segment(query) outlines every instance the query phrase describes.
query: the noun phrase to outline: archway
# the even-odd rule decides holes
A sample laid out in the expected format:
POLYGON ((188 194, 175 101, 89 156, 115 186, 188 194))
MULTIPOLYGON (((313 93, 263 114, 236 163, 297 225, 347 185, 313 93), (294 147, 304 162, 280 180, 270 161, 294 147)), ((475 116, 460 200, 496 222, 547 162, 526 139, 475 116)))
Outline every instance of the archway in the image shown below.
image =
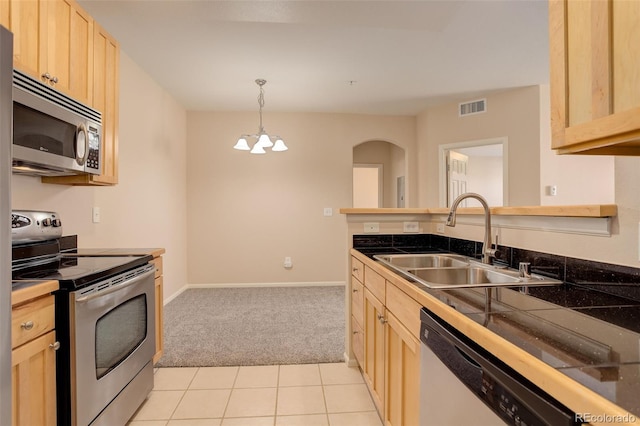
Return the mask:
POLYGON ((406 185, 405 181, 406 171, 405 149, 389 142, 380 140, 370 140, 354 146, 353 151, 353 187, 352 197, 353 207, 374 207, 385 208, 405 207, 406 185))

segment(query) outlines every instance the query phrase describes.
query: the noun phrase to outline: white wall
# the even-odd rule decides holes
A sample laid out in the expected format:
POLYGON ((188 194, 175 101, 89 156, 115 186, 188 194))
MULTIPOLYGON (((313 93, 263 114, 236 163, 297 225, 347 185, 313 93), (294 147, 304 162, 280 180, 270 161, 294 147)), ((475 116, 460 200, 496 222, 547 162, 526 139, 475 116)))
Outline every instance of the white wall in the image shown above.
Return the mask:
MULTIPOLYGON (((539 153, 530 152, 530 145, 513 145, 514 136, 509 133, 509 158, 516 156, 535 164, 539 154, 540 186, 535 189, 542 205, 593 204, 618 204, 618 215, 611 220, 611 236, 591 236, 541 230, 499 229, 501 244, 584 259, 636 267, 640 267, 640 238, 639 233, 640 211, 640 193, 637 189, 637 184, 640 180, 640 158, 570 155, 558 156, 551 149, 549 125, 550 121, 549 86, 539 86, 534 88, 517 89, 488 96, 488 110, 492 111, 493 97, 502 98, 505 108, 526 113, 538 121, 538 130, 532 129, 532 123, 526 123, 527 134, 520 135, 517 139, 527 140, 539 153), (554 197, 545 196, 544 185, 558 184, 558 195, 554 197), (532 111, 532 105, 538 112, 532 111)), ((464 139, 481 139, 492 133, 504 133, 501 125, 496 123, 512 120, 511 126, 518 123, 510 112, 502 115, 497 121, 487 116, 487 122, 478 122, 462 130, 455 127, 456 120, 453 112, 445 112, 454 105, 433 108, 422 112, 417 119, 419 170, 419 192, 422 206, 437 205, 437 179, 434 174, 434 150, 440 141, 450 142, 462 132, 472 132, 464 139)), ((481 227, 461 224, 453 228, 445 227, 446 235, 481 241, 483 234, 481 227)), ((521 188, 520 178, 533 179, 536 174, 521 168, 527 165, 519 162, 519 166, 510 167, 510 195, 514 190, 514 178, 518 183, 521 188)))
POLYGON ((615 179, 614 162, 615 157, 611 156, 573 155, 558 155, 551 148, 550 109, 550 89, 548 85, 542 85, 540 92, 541 126, 540 141, 540 195, 541 205, 603 204, 615 203, 615 179), (557 186, 557 196, 551 196, 547 188, 552 185, 557 186))
POLYGON ((463 117, 458 117, 458 102, 429 108, 418 115, 418 134, 419 206, 434 207, 439 206, 439 163, 438 150, 440 145, 477 140, 492 139, 504 137, 508 138, 509 152, 508 179, 509 183, 508 200, 510 206, 540 205, 539 185, 540 175, 540 110, 538 85, 497 92, 487 95, 487 112, 463 117))
POLYGON ((467 174, 468 184, 467 188, 468 192, 474 192, 482 194, 489 206, 503 206, 503 161, 502 157, 496 157, 470 156, 468 162, 467 174))
POLYGON ((78 234, 80 248, 151 247, 162 247, 166 249, 164 257, 164 295, 168 298, 186 284, 186 111, 129 58, 125 53, 120 53, 119 184, 112 187, 75 187, 60 185, 42 184, 37 177, 12 176, 12 209, 54 210, 61 214, 64 235, 78 234), (101 208, 101 222, 96 224, 91 222, 91 212, 94 205, 101 208))
POLYGON ((189 283, 196 284, 290 283, 344 282, 347 258, 346 221, 337 210, 351 205, 353 147, 365 141, 386 140, 412 152, 415 148, 415 118, 338 114, 298 113, 269 113, 264 118, 266 129, 282 136, 289 147, 289 151, 258 156, 231 149, 239 135, 257 128, 256 113, 212 112, 188 112, 188 119, 188 255, 189 283), (285 256, 293 258, 293 268, 285 269, 282 264, 285 256), (334 215, 330 217, 323 216, 324 207, 333 207, 334 215))

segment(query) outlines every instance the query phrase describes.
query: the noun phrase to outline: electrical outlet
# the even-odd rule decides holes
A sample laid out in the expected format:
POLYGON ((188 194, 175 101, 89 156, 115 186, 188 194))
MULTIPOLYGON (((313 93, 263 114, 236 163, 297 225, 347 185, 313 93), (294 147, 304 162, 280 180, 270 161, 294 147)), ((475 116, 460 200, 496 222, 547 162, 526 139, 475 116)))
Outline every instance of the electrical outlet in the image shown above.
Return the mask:
POLYGON ((436 232, 442 234, 446 233, 445 232, 445 227, 444 223, 437 223, 436 228, 436 232))
POLYGON ((292 268, 293 264, 292 263, 292 258, 290 257, 285 257, 284 260, 283 264, 284 268, 288 268, 286 269, 292 268))
POLYGON ((548 195, 551 196, 557 196, 557 192, 558 190, 557 185, 550 185, 548 188, 548 195))
POLYGON ((403 232, 406 233, 418 233, 419 231, 419 222, 403 222, 403 232))
POLYGON ((323 211, 324 216, 326 216, 328 217, 333 215, 333 211, 331 207, 325 207, 323 211))
POLYGON ((368 223, 364 223, 364 233, 378 233, 379 231, 379 223, 375 222, 370 222, 368 223))

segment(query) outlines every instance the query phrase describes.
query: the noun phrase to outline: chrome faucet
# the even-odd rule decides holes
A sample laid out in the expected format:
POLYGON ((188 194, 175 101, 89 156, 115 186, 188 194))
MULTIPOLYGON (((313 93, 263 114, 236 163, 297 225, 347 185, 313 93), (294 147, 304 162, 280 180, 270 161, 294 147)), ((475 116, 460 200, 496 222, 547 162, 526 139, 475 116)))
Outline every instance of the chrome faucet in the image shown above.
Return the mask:
POLYGON ((459 205, 465 198, 473 198, 479 201, 482 205, 484 209, 485 223, 485 233, 482 250, 482 263, 489 264, 493 263, 491 259, 496 256, 497 250, 492 248, 491 235, 492 232, 491 227, 491 216, 490 209, 484 197, 476 193, 464 193, 457 197, 452 204, 446 222, 446 226, 454 227, 456 223, 456 213, 459 205))

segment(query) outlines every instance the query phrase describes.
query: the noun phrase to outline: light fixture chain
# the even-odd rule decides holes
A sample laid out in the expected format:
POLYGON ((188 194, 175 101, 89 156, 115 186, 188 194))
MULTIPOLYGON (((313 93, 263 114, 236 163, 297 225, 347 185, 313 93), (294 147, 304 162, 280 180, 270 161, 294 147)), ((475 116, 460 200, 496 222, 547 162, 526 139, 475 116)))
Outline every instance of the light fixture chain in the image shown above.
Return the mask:
POLYGON ((259 86, 258 105, 259 103, 259 117, 260 121, 259 126, 259 134, 264 132, 262 114, 262 110, 264 106, 264 91, 263 87, 266 82, 266 80, 261 79, 257 79, 256 82, 259 86))

